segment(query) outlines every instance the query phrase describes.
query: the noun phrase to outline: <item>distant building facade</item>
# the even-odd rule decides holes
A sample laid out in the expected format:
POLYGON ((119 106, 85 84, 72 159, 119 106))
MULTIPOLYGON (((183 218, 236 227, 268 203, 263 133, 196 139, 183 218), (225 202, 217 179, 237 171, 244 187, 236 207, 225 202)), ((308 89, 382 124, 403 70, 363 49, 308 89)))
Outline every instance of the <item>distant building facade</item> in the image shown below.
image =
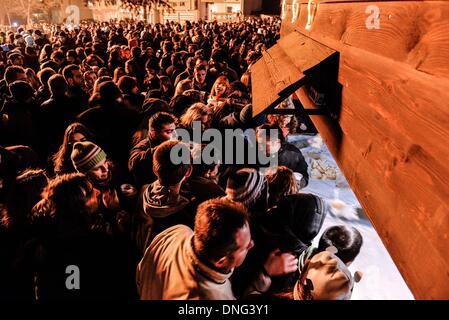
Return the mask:
POLYGON ((263 0, 199 0, 200 17, 205 20, 215 20, 219 21, 228 20, 237 20, 243 16, 250 15, 255 12, 260 12, 262 9, 263 0))
POLYGON ((92 19, 98 21, 103 21, 127 19, 131 19, 146 20, 152 23, 171 21, 182 22, 187 20, 194 21, 201 19, 206 20, 216 20, 220 21, 231 20, 238 20, 245 16, 260 12, 265 9, 267 2, 277 2, 276 6, 280 6, 276 0, 169 0, 173 10, 158 9, 151 10, 145 14, 143 8, 139 14, 120 7, 121 0, 117 0, 117 4, 113 5, 106 5, 104 1, 88 1, 86 7, 83 0, 62 0, 62 9, 59 16, 53 20, 61 20, 70 14, 64 11, 69 5, 77 5, 80 9, 80 19, 92 19))

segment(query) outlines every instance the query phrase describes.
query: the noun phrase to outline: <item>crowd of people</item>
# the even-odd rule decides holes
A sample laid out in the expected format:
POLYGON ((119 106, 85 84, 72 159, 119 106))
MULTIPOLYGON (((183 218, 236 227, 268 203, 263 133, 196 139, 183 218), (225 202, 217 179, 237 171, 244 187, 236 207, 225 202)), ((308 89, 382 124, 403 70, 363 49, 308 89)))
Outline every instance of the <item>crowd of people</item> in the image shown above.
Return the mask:
MULTIPOLYGON (((357 229, 340 225, 325 230, 316 248, 311 244, 322 228, 328 207, 320 197, 299 191, 309 183, 308 166, 300 150, 285 139, 299 127, 298 118, 289 115, 252 116, 251 95, 251 67, 280 36, 280 19, 249 18, 243 21, 230 23, 194 22, 149 25, 141 22, 84 23, 77 30, 54 25, 47 30, 19 28, 0 33, 0 299, 47 300, 52 299, 349 299, 357 278, 347 268, 359 253, 363 240, 357 229), (257 164, 192 163, 173 163, 171 156, 174 149, 187 152, 194 160, 208 145, 193 145, 177 139, 176 130, 181 128, 193 132, 195 123, 200 123, 200 131, 233 129, 256 130, 258 143, 268 154, 277 156, 279 166, 263 173, 257 164), (74 265, 80 274, 79 286, 75 288, 67 285, 74 265), (278 133, 259 136, 262 131, 278 133)), ((294 108, 291 99, 283 102, 278 108, 294 108)))

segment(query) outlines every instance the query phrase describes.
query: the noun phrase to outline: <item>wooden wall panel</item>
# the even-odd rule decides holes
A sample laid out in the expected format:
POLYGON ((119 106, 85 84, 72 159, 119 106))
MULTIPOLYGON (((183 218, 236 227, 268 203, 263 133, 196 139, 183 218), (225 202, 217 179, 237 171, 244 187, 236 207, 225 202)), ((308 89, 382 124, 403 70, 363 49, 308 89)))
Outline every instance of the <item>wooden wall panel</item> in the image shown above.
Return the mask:
POLYGON ((298 19, 292 25, 291 21, 292 17, 291 10, 287 11, 283 27, 283 34, 288 33, 296 29, 302 32, 318 33, 351 46, 361 48, 368 51, 406 63, 418 70, 443 77, 449 77, 449 32, 449 1, 396 1, 390 2, 331 3, 321 3, 317 5, 317 10, 309 31, 305 29, 308 16, 308 7, 306 3, 301 5, 298 19), (369 5, 377 5, 380 11, 380 29, 368 29, 366 23, 370 14, 364 13, 369 5))
MULTIPOLYGON (((337 127, 328 117, 310 116, 327 144, 414 295, 420 299, 449 299, 449 293, 449 186, 449 47, 449 5, 448 1, 398 1, 393 2, 372 2, 380 7, 381 21, 379 30, 368 30, 365 25, 366 18, 365 9, 371 2, 347 3, 320 3, 310 30, 305 29, 307 18, 307 5, 302 5, 298 20, 294 24, 290 23, 291 13, 287 13, 282 26, 283 36, 296 30, 340 53, 338 81, 342 86, 342 105, 337 127)), ((296 92, 305 107, 317 108, 308 97, 304 87, 296 92)))

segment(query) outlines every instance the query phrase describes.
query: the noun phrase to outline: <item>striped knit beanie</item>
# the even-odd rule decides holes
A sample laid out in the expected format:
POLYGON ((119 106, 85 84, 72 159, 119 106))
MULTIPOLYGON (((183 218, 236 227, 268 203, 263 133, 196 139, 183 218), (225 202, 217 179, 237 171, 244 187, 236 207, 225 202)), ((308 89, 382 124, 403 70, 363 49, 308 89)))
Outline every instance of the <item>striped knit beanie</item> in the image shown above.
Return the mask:
POLYGON ((262 175, 255 169, 244 168, 239 170, 228 178, 226 190, 227 198, 234 201, 242 203, 246 206, 254 204, 260 196, 266 182, 266 178, 262 175))
POLYGON ((71 159, 75 169, 79 172, 84 174, 93 168, 100 162, 106 158, 106 154, 100 147, 93 143, 88 141, 83 142, 78 142, 74 144, 73 149, 71 155, 71 159))

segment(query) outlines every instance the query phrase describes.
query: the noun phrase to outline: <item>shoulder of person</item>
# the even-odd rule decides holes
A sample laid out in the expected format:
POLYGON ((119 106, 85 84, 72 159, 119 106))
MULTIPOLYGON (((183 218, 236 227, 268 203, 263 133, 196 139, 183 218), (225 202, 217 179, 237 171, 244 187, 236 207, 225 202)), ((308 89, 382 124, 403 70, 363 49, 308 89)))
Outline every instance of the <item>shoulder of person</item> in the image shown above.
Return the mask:
POLYGON ((293 144, 288 142, 286 142, 283 144, 283 148, 288 151, 295 152, 301 152, 300 149, 293 144))

